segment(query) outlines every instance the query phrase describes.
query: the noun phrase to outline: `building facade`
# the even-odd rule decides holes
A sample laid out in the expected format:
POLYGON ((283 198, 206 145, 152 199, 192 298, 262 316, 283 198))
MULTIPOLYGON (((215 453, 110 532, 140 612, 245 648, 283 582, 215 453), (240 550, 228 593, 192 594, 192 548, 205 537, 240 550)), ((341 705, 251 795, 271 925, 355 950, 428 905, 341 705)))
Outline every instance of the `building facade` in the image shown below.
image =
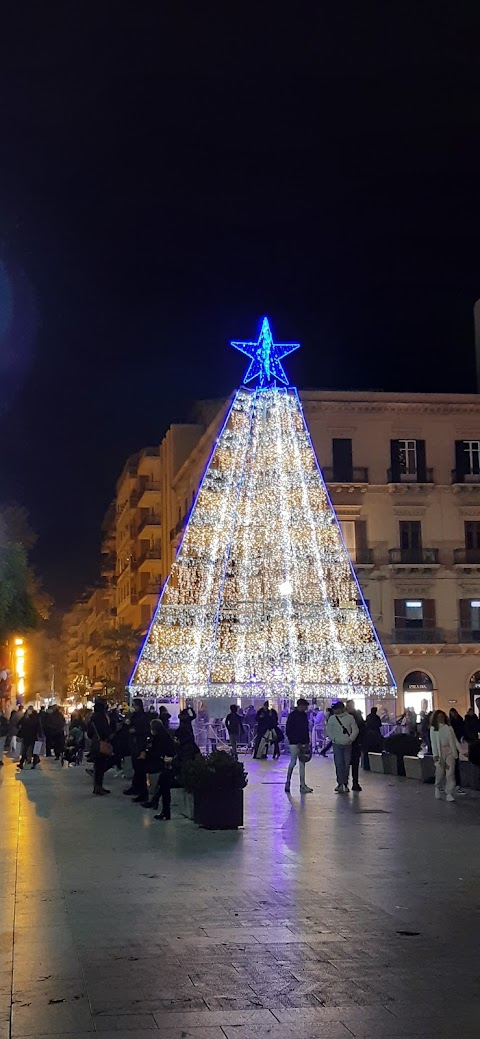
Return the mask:
MULTIPOLYGON (((456 707, 462 714, 480 694, 480 396, 307 391, 300 394, 313 444, 365 598, 388 657, 398 688, 398 714, 405 707, 456 707)), ((106 623, 127 624, 146 632, 173 562, 210 455, 231 401, 200 402, 194 424, 172 425, 158 447, 146 448, 128 460, 117 483, 116 498, 104 521, 102 553, 103 588, 72 609, 69 619, 68 670, 79 669, 92 680, 96 671, 95 634, 106 623)))
MULTIPOLYGON (((456 707, 463 714, 480 694, 480 400, 477 396, 434 394, 430 395, 307 391, 300 394, 314 445, 365 598, 387 654, 397 684, 400 713, 403 707, 456 707)), ((171 530, 170 561, 174 558, 189 511, 188 504, 194 497, 228 405, 223 403, 172 480, 172 510, 179 515, 178 527, 171 530)))

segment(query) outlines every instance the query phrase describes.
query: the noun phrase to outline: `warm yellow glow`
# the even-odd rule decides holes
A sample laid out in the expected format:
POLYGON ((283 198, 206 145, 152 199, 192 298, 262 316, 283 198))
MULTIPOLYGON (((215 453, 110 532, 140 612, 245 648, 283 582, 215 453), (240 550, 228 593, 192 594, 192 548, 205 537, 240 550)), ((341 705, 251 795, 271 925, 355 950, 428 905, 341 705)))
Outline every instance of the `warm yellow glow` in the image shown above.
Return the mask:
POLYGON ((18 646, 22 646, 24 641, 22 638, 17 637, 16 639, 15 637, 15 645, 18 646))
POLYGON ((19 677, 17 683, 17 691, 18 695, 23 696, 25 692, 25 682, 24 677, 19 677))
POLYGON ((22 648, 17 648, 16 651, 16 656, 17 660, 19 660, 25 657, 25 650, 22 648))

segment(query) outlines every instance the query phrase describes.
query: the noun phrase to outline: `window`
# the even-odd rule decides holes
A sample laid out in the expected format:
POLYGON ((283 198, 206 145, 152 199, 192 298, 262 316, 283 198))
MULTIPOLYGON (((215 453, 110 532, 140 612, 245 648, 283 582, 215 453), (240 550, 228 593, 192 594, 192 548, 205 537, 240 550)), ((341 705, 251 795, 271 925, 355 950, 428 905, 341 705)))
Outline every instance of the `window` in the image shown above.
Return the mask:
POLYGON ((405 614, 406 626, 407 628, 418 627, 423 627, 424 615, 423 600, 405 600, 405 614))
POLYGON ((464 470, 465 476, 480 476, 480 440, 468 440, 463 441, 464 455, 464 470))
POLYGON ((401 557, 401 562, 410 563, 421 562, 422 550, 422 542, 421 521, 399 521, 399 530, 401 557))
POLYGON ((465 552, 465 561, 471 563, 480 562, 480 521, 474 520, 464 522, 465 552))
POLYGON ((480 641, 480 599, 476 598, 471 599, 459 599, 459 609, 460 627, 462 631, 477 634, 480 641))
POLYGON ((352 440, 345 438, 333 438, 332 443, 333 480, 341 482, 353 482, 352 440))
POLYGON ((361 520, 339 520, 348 554, 352 562, 363 563, 368 562, 369 551, 367 545, 366 522, 361 520))
POLYGON ((401 476, 415 476, 417 472, 417 444, 416 440, 399 440, 399 451, 400 473, 401 476))
POLYGON ((436 619, 435 600, 427 599, 412 599, 396 599, 394 603, 394 612, 395 629, 406 630, 419 629, 423 631, 427 630, 431 631, 435 629, 436 619))

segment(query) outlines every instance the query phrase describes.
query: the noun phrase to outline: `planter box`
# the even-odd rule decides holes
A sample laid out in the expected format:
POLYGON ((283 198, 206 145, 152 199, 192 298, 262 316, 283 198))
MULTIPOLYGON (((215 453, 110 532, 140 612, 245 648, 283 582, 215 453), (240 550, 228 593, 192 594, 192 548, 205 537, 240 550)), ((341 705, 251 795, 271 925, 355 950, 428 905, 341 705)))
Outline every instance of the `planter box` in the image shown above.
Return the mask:
POLYGON ((196 793, 194 799, 195 804, 194 821, 204 828, 214 830, 236 829, 243 824, 243 789, 239 790, 217 791, 213 793, 203 794, 196 793))
POLYGON ((410 756, 404 756, 404 762, 406 777, 425 783, 434 781, 435 775, 435 768, 432 755, 421 758, 410 756))
POLYGON ((188 793, 183 789, 178 789, 179 799, 179 806, 180 814, 193 821, 194 819, 194 796, 192 793, 188 793))
POLYGON ((462 787, 480 790, 480 769, 468 761, 460 760, 459 764, 460 768, 460 778, 462 787))
POLYGON ((402 774, 399 767, 399 761, 397 755, 384 752, 381 755, 383 764, 383 768, 384 774, 389 775, 397 775, 402 774))
POLYGON ((382 754, 375 752, 368 752, 368 758, 371 772, 374 772, 384 774, 384 770, 382 758, 382 754))

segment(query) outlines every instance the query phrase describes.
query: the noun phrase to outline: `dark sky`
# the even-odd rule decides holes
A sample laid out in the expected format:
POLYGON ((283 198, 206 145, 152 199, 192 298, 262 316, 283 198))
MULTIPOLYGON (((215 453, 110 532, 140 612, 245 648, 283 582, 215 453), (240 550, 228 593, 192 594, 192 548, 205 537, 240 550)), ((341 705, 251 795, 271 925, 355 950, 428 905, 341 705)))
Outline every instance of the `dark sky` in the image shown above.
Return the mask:
POLYGON ((480 13, 478 3, 370 4, 169 2, 16 2, 3 11, 0 36, 0 500, 15 499, 27 506, 39 538, 34 561, 59 605, 67 604, 97 572, 100 523, 126 456, 143 445, 159 442, 169 422, 185 419, 192 399, 227 395, 241 380, 245 360, 226 346, 230 338, 251 338, 263 313, 269 314, 276 339, 300 339, 304 348, 286 363, 292 379, 301 387, 471 391, 474 387, 473 304, 480 292, 480 13))

